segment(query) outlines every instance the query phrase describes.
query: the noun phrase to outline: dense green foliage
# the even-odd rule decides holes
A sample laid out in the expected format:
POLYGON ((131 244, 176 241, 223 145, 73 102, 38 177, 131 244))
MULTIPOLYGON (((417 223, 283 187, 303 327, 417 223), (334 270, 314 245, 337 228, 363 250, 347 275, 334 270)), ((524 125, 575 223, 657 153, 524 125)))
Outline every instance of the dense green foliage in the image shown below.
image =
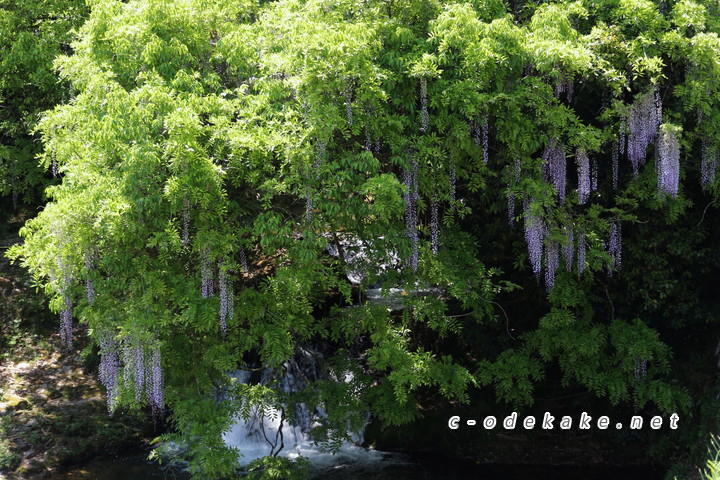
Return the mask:
POLYGON ((43 146, 33 131, 36 126, 42 112, 58 104, 67 102, 70 97, 70 85, 61 83, 53 69, 53 61, 58 55, 71 53, 72 29, 81 25, 87 16, 88 9, 84 2, 77 0, 25 1, 3 0, 0 4, 0 126, 0 196, 10 199, 15 209, 21 201, 36 202, 48 182, 47 177, 35 158, 43 146))
MULTIPOLYGON (((708 283, 719 272, 714 180, 701 189, 702 158, 718 154, 720 46, 717 5, 687 0, 657 4, 644 0, 504 4, 496 1, 453 3, 430 0, 343 2, 285 0, 276 2, 135 0, 91 2, 91 13, 69 55, 56 59, 57 72, 76 92, 41 118, 42 165, 58 164, 63 183, 46 189, 51 201, 22 231, 25 242, 11 253, 24 261, 60 312, 72 298, 75 318, 88 324, 93 334, 160 342, 170 416, 187 442, 193 470, 202 478, 232 473, 235 455, 220 438, 241 405, 213 398, 217 387, 241 391, 244 404, 283 404, 286 400, 274 386, 234 385, 225 373, 253 359, 277 369, 301 347, 321 350, 329 372, 354 372, 352 382, 318 381, 302 393, 305 403, 325 405, 329 415, 320 439, 335 444, 348 423, 361 425, 365 409, 387 425, 400 425, 417 417, 417 393, 434 389, 449 398, 467 402, 474 387, 494 389, 498 398, 520 408, 532 404, 535 388, 551 369, 560 368, 562 385, 586 389, 613 403, 688 413, 695 407, 670 349, 679 330, 710 328, 716 320, 716 303, 708 283), (663 105, 659 138, 680 143, 680 185, 677 195, 660 192, 653 154, 661 161, 665 154, 651 144, 636 176, 624 153, 620 158, 618 188, 613 189, 613 142, 623 135, 634 107, 656 91, 663 105), (347 266, 325 250, 338 236, 372 243, 372 264, 389 263, 394 252, 403 260, 401 267, 377 274, 368 269, 362 288, 379 281, 386 287, 434 285, 443 295, 406 295, 402 313, 358 301, 361 290, 346 281, 347 266), (544 257, 567 246, 569 225, 588 242, 584 259, 567 267, 561 260, 552 289, 535 280, 521 225, 533 216, 544 220, 544 257), (203 264, 228 277, 235 290, 235 309, 221 332, 219 297, 203 298, 203 264), (568 158, 566 198, 562 198, 542 152, 556 141, 568 158), (413 169, 417 171, 418 269, 412 268, 414 244, 405 222, 413 169), (598 182, 586 201, 582 197, 581 152, 590 156, 598 182), (623 228, 622 269, 608 250, 613 225, 623 228), (442 215, 437 255, 432 252, 432 203, 442 215), (508 195, 518 207, 511 226, 507 219, 508 195), (647 363, 647 378, 636 373, 640 361, 647 363), (92 303, 85 293, 88 279, 95 290, 92 303)), ((133 404, 133 385, 122 385, 120 401, 133 404)))

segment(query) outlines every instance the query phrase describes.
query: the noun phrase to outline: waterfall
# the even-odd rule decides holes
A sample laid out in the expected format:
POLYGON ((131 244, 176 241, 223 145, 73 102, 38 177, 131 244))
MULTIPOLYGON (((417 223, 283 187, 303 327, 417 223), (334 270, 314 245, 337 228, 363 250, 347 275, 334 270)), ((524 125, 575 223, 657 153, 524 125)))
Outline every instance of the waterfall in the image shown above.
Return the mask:
MULTIPOLYGON (((255 459, 271 455, 278 455, 293 458, 300 456, 325 462, 332 461, 332 455, 326 453, 318 446, 314 445, 309 435, 311 429, 319 425, 327 415, 321 406, 312 410, 302 403, 294 404, 294 418, 292 423, 284 414, 284 409, 266 408, 264 412, 255 407, 250 409, 250 414, 246 419, 238 412, 231 428, 223 434, 223 439, 228 446, 237 447, 241 455, 240 464, 246 464, 255 459)), ((283 364, 282 373, 276 378, 279 390, 287 394, 300 392, 312 381, 330 378, 321 369, 318 360, 319 354, 301 349, 291 360, 283 364)), ((254 378, 250 369, 240 369, 229 373, 230 377, 243 384, 259 383, 263 385, 269 384, 273 379, 273 369, 265 368, 254 378)), ((360 447, 364 439, 364 427, 358 431, 350 432, 352 442, 346 442, 340 450, 338 459, 361 456, 367 452, 360 447)), ((350 382, 353 378, 351 373, 342 373, 340 381, 350 382)), ((368 413, 366 426, 370 418, 368 413)))

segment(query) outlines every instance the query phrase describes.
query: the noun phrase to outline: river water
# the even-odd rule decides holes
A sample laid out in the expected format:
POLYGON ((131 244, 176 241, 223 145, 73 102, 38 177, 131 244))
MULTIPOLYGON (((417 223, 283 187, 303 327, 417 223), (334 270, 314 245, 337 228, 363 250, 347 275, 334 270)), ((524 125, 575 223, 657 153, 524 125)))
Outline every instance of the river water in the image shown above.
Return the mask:
MULTIPOLYGON (((517 465, 479 464, 463 460, 434 457, 374 452, 371 460, 345 457, 333 463, 323 462, 312 467, 312 480, 478 480, 607 480, 662 480, 664 472, 654 471, 649 467, 596 465, 582 466, 539 466, 517 465)), ((177 468, 171 468, 148 461, 141 455, 113 458, 100 458, 65 473, 52 476, 52 480, 189 480, 189 475, 177 468)))

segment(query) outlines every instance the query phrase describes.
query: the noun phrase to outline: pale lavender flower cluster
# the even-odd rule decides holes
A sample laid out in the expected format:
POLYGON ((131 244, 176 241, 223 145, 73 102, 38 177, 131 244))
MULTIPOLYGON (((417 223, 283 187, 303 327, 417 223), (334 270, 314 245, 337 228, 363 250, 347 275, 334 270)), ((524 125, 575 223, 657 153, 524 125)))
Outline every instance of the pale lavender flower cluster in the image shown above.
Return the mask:
POLYGON ((590 162, 589 158, 585 150, 579 147, 576 152, 576 156, 578 180, 578 186, 579 204, 585 204, 589 199, 591 191, 590 162))
POLYGON ((647 378, 647 360, 636 357, 635 362, 634 375, 636 380, 643 380, 647 378))
POLYGON ((53 153, 51 161, 51 169, 52 175, 55 179, 59 174, 58 169, 58 165, 56 157, 54 153, 53 153))
POLYGON ((351 127, 353 123, 352 98, 352 88, 350 80, 346 80, 344 88, 344 93, 346 112, 348 124, 351 127))
POLYGON ((716 146, 708 145, 707 141, 703 137, 701 149, 701 183, 704 190, 706 188, 714 182, 718 164, 718 151, 716 146))
POLYGON ((619 177, 619 163, 620 157, 624 156, 627 144, 627 122, 625 118, 623 118, 620 124, 619 130, 618 141, 613 144, 612 171, 612 183, 613 189, 617 190, 619 177))
POLYGON ((614 141, 612 144, 612 186, 615 191, 618 187, 619 169, 619 165, 620 149, 619 141, 614 141))
POLYGON ((656 151, 656 166, 658 181, 658 194, 677 197, 679 182, 680 169, 679 164, 680 153, 679 148, 679 142, 675 131, 668 128, 661 128, 661 130, 656 151))
POLYGON ((404 169, 403 174, 403 183, 406 188, 406 192, 404 193, 404 197, 406 208, 406 232, 412 243, 412 253, 408 262, 414 273, 417 269, 418 259, 418 243, 417 220, 418 181, 418 165, 416 160, 413 160, 412 165, 410 169, 404 169))
POLYGON ((164 403, 164 380, 162 367, 160 346, 157 339, 151 350, 150 363, 148 371, 148 381, 146 393, 153 412, 154 417, 162 414, 164 403))
POLYGON ((438 204, 437 200, 431 200, 431 239, 432 253, 437 256, 439 244, 439 225, 438 204))
POLYGON ((555 96, 559 99, 561 93, 565 93, 568 102, 572 102, 574 91, 574 83, 572 77, 564 75, 563 76, 556 86, 555 89, 555 96))
POLYGON ((528 248, 529 259, 532 267, 533 273, 539 277, 542 267, 543 242, 545 233, 544 219, 539 215, 533 213, 531 208, 532 202, 530 198, 525 197, 523 204, 524 210, 524 217, 525 237, 528 248))
POLYGON ((188 199, 186 198, 184 202, 182 214, 183 227, 182 232, 182 244, 185 248, 189 243, 189 234, 190 216, 189 212, 190 208, 190 204, 188 199))
POLYGON ((145 389, 145 350, 144 345, 141 339, 135 335, 129 335, 124 338, 122 349, 123 372, 124 384, 128 389, 130 385, 134 385, 134 394, 136 402, 141 403, 145 389))
POLYGON ((563 233, 565 240, 562 250, 563 258, 568 272, 572 272, 572 268, 574 253, 574 229, 572 224, 568 224, 564 226, 563 233))
POLYGON ((69 350, 72 345, 72 312, 73 304, 71 299, 67 292, 63 292, 63 308, 60 313, 60 336, 62 345, 69 350))
POLYGON ((555 274, 559 264, 559 246, 556 240, 550 240, 546 242, 545 251, 545 279, 546 287, 549 291, 554 286, 555 280, 555 274))
POLYGON ((622 257, 622 234, 619 222, 613 222, 610 227, 607 252, 612 256, 613 263, 610 267, 610 273, 614 270, 620 270, 622 257))
MULTIPOLYGON (((143 397, 147 399, 155 416, 163 407, 163 375, 160 356, 159 343, 157 338, 149 349, 140 336, 130 335, 124 339, 122 350, 123 376, 125 387, 133 386, 135 399, 137 403, 143 402, 143 397)), ((101 353, 106 350, 112 353, 108 358, 108 368, 101 371, 101 380, 108 390, 108 401, 109 409, 113 411, 117 396, 117 380, 119 364, 119 349, 113 340, 108 341, 109 335, 104 335, 100 337, 101 345, 101 353)))
POLYGON ((578 275, 581 276, 585 269, 586 265, 586 256, 587 244, 586 237, 585 233, 581 231, 578 235, 577 248, 577 261, 578 275))
POLYGON ((239 250, 239 255, 240 263, 241 267, 244 272, 248 272, 249 271, 247 258, 244 249, 241 247, 239 250))
POLYGON ((544 162, 543 167, 545 180, 553 184, 561 202, 564 201, 566 185, 566 159, 563 145, 555 138, 551 138, 548 143, 543 153, 543 158, 544 162))
POLYGON ((228 281, 226 268, 221 264, 219 268, 218 278, 220 303, 220 329, 223 335, 225 335, 227 328, 226 323, 228 318, 232 319, 234 314, 234 292, 232 282, 228 281))
POLYGON ((421 121, 420 132, 423 133, 427 132, 429 121, 428 107, 427 88, 427 79, 424 77, 420 77, 420 90, 421 112, 421 121))
POLYGON ((134 377, 135 381, 134 386, 135 394, 135 398, 138 403, 142 401, 142 394, 145 388, 145 351, 144 346, 140 341, 136 340, 132 349, 134 372, 134 377))
POLYGON ((655 140, 662 118, 662 106, 659 94, 656 90, 654 93, 649 92, 639 97, 635 102, 631 108, 628 121, 627 155, 632 165, 634 175, 638 176, 640 166, 644 164, 646 157, 646 151, 648 146, 655 140))
POLYGON ((310 186, 306 186, 306 208, 305 217, 307 222, 310 222, 312 218, 312 211, 313 209, 311 191, 310 186))
POLYGON ((591 165, 591 181, 590 185, 591 191, 597 191, 598 187, 598 166, 597 159, 595 156, 592 160, 591 165))
POLYGON ((87 252, 86 253, 84 261, 85 266, 88 276, 86 279, 86 296, 89 304, 94 302, 95 293, 93 282, 90 276, 90 272, 94 270, 93 262, 91 253, 87 252))
POLYGON ((118 376, 120 365, 120 360, 118 350, 118 346, 109 332, 104 332, 100 337, 100 355, 99 378, 102 385, 106 388, 107 394, 108 413, 112 414, 115 408, 118 397, 118 376))
POLYGON ((203 252, 201 262, 201 292, 202 298, 208 298, 214 296, 213 271, 209 252, 206 248, 203 252))
MULTIPOLYGON (((59 292, 62 298, 63 306, 59 314, 60 324, 60 331, 59 329, 61 343, 65 349, 70 349, 72 345, 72 314, 73 304, 72 299, 68 291, 71 283, 71 275, 67 267, 61 258, 57 256, 56 260, 59 272, 62 273, 62 281, 59 286, 59 292)), ((55 235, 62 239, 61 233, 56 231, 55 235)))

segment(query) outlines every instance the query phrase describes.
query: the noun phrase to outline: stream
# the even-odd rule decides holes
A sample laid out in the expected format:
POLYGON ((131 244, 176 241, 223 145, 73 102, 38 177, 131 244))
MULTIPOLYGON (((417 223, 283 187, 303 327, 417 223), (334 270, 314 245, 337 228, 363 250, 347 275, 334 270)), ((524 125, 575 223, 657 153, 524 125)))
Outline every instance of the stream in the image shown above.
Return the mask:
MULTIPOLYGON (((661 480, 664 475, 662 471, 654 471, 650 466, 612 466, 608 465, 562 466, 478 464, 464 460, 439 457, 373 452, 366 458, 343 457, 332 463, 322 462, 311 466, 311 480, 471 480, 481 479, 486 480, 573 480, 577 479, 590 480, 661 480)), ((173 468, 147 461, 142 454, 115 458, 98 458, 82 466, 47 478, 54 480, 189 480, 190 476, 178 468, 173 468)))

